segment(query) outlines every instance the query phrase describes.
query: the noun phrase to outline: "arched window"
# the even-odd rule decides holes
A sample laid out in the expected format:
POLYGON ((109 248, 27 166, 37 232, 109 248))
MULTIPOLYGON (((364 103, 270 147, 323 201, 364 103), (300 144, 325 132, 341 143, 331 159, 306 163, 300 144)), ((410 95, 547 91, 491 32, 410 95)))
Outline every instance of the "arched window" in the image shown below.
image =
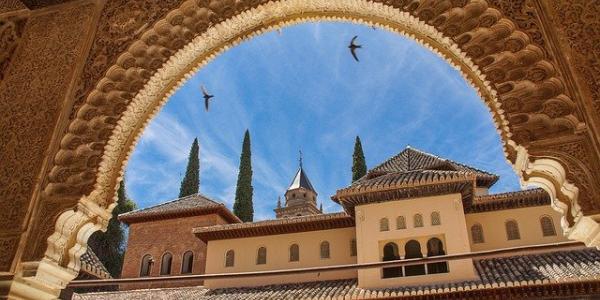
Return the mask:
POLYGON ((380 219, 380 231, 389 231, 389 220, 387 218, 384 218, 380 219))
POLYGON ((505 224, 507 239, 510 240, 516 240, 520 239, 520 235, 518 225, 516 221, 514 220, 507 220, 505 224))
POLYGON ((441 225, 441 220, 440 213, 436 211, 435 211, 431 213, 431 224, 432 226, 441 225))
POLYGON ((396 220, 396 229, 406 229, 406 222, 404 216, 398 216, 396 220))
POLYGON ((357 246, 356 239, 351 239, 350 244, 350 256, 357 256, 357 246))
POLYGON ((330 257, 330 246, 329 242, 325 241, 323 241, 320 246, 320 255, 321 259, 329 259, 330 257))
POLYGON ((414 217, 414 226, 415 228, 419 227, 423 227, 423 218, 421 214, 415 214, 414 217))
MULTIPOLYGON (((405 259, 418 258, 422 258, 423 256, 421 251, 421 247, 419 242, 415 240, 411 240, 406 243, 405 248, 405 259)), ((425 267, 422 263, 421 265, 411 265, 405 267, 405 275, 408 276, 425 275, 425 267)))
POLYGON ((484 243, 484 239, 483 230, 482 226, 479 224, 475 224, 471 226, 471 232, 472 242, 475 244, 484 243))
POLYGON ((172 255, 168 252, 166 252, 162 257, 161 264, 160 275, 169 275, 171 272, 172 255))
POLYGON ((264 247, 260 247, 257 252, 257 256, 256 263, 258 265, 262 264, 266 264, 267 256, 267 249, 264 247))
MULTIPOLYGON (((384 246, 383 251, 383 256, 382 261, 388 261, 399 260, 400 258, 397 244, 393 243, 394 242, 389 242, 384 246)), ((403 276, 402 271, 402 267, 387 267, 383 269, 382 274, 382 278, 388 278, 399 277, 403 276)))
POLYGON ((556 236, 556 231, 551 217, 547 216, 542 216, 540 220, 541 227, 542 231, 544 237, 549 236, 556 236))
POLYGON ((188 251, 183 254, 182 264, 182 268, 181 273, 184 274, 192 273, 193 267, 193 253, 192 251, 188 251))
POLYGON ((151 269, 154 261, 151 255, 148 254, 143 256, 141 263, 140 273, 140 277, 146 276, 150 276, 151 272, 151 269))
POLYGON ((233 267, 234 265, 235 258, 235 254, 234 250, 229 250, 226 252, 225 259, 225 267, 233 267))
POLYGON ((289 259, 291 262, 298 261, 299 261, 299 248, 298 244, 293 244, 290 246, 289 253, 290 251, 289 259))
MULTIPOLYGON (((443 244, 441 240, 437 238, 431 238, 427 243, 427 256, 430 257, 444 255, 446 254, 443 248, 443 244)), ((427 264, 427 269, 429 274, 442 273, 448 273, 448 267, 447 262, 443 261, 445 262, 441 262, 431 263, 427 264)))

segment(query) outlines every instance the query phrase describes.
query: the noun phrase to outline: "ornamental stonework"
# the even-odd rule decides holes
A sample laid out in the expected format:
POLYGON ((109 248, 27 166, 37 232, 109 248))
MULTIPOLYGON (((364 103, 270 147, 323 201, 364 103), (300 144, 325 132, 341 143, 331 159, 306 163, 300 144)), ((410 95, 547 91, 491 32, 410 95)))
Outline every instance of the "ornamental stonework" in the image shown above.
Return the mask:
MULTIPOLYGON (((90 26, 95 5, 90 4, 75 8, 66 8, 56 11, 47 11, 31 15, 24 28, 18 45, 14 50, 0 84, 0 107, 3 112, 0 122, 0 160, 2 164, 0 171, 0 199, 6 200, 0 212, 0 235, 6 232, 15 233, 22 231, 23 222, 44 161, 44 156, 51 142, 51 136, 56 125, 73 77, 78 57, 82 56, 81 49, 85 41, 85 32, 90 26), (56 30, 49 31, 48 27, 56 30)), ((15 29, 22 25, 7 25, 9 38, 3 41, 13 40, 15 29)), ((0 248, 0 253, 14 253, 14 249, 0 248)), ((6 270, 11 266, 0 261, 0 270, 6 270)))
MULTIPOLYGON (((34 225, 26 259, 39 259, 45 250, 47 237, 53 232, 56 218, 61 212, 74 207, 81 197, 108 186, 102 193, 112 195, 120 170, 116 168, 106 171, 99 168, 103 161, 125 161, 130 150, 126 148, 108 158, 105 149, 112 147, 108 142, 115 134, 118 122, 122 121, 140 131, 147 121, 145 117, 123 121, 123 113, 140 108, 131 106, 132 101, 173 55, 220 23, 228 21, 226 34, 232 38, 224 46, 237 44, 244 23, 251 19, 265 17, 247 13, 256 6, 278 3, 266 0, 112 0, 105 3, 98 22, 91 48, 79 80, 72 83, 75 87, 74 106, 68 113, 69 124, 53 143, 59 150, 49 154, 51 165, 42 178, 38 223, 34 225), (110 173, 111 178, 99 183, 100 172, 110 173)), ((482 0, 445 0, 441 1, 413 0, 378 0, 374 3, 356 0, 306 0, 317 20, 332 16, 326 9, 342 2, 374 10, 381 9, 381 14, 391 11, 381 3, 392 6, 396 14, 409 14, 421 27, 434 28, 437 39, 445 41, 459 49, 452 53, 464 60, 486 87, 493 88, 495 102, 487 102, 504 142, 513 141, 519 145, 527 146, 533 143, 571 136, 585 127, 547 46, 547 41, 541 32, 535 9, 528 1, 509 1, 491 0, 492 6, 482 0)), ((82 24, 90 21, 91 13, 65 9, 59 13, 60 18, 45 20, 41 16, 29 26, 39 31, 23 34, 21 45, 26 43, 28 48, 11 56, 24 63, 17 70, 11 68, 1 84, 15 79, 13 72, 21 71, 21 80, 8 88, 0 86, 1 99, 20 99, 10 104, 15 116, 0 120, 1 129, 8 128, 7 133, 0 133, 10 149, 27 149, 27 151, 0 151, 0 161, 10 161, 13 165, 3 169, 0 188, 0 196, 15 195, 13 212, 0 211, 0 220, 21 220, 44 160, 42 154, 49 148, 51 134, 73 73, 71 67, 84 34, 82 24), (58 29, 49 36, 43 28, 49 27, 58 29), (35 116, 23 116, 24 111, 35 116), (55 41, 64 42, 60 48, 55 41)), ((582 185, 583 196, 579 199, 589 203, 595 201, 588 193, 593 187, 584 164, 583 171, 569 170, 572 181, 582 185)), ((292 11, 301 5, 298 1, 282 0, 279 5, 280 12, 292 11)), ((275 23, 308 20, 300 14, 269 20, 275 23)), ((336 12, 346 20, 360 20, 349 8, 336 12)), ((114 200, 109 196, 93 198, 100 207, 107 208, 114 200)), ((210 58, 223 49, 209 49, 202 53, 210 58)), ((136 138, 134 134, 118 141, 128 145, 136 138)), ((154 95, 157 107, 163 95, 154 95)), ((208 43, 218 38, 207 34, 208 43)), ((425 43, 436 52, 435 45, 425 43)), ((364 16, 362 22, 373 21, 364 16)))
POLYGON ((600 9, 600 5, 597 1, 581 0, 566 0, 562 1, 550 1, 557 14, 557 19, 562 28, 560 28, 566 39, 571 49, 576 53, 574 67, 582 74, 581 78, 587 84, 591 94, 596 113, 600 116, 600 9))
POLYGON ((11 61, 11 59, 18 45, 21 38, 26 21, 26 17, 14 16, 12 17, 8 17, 4 19, 0 19, 0 83, 3 79, 5 73, 11 61))

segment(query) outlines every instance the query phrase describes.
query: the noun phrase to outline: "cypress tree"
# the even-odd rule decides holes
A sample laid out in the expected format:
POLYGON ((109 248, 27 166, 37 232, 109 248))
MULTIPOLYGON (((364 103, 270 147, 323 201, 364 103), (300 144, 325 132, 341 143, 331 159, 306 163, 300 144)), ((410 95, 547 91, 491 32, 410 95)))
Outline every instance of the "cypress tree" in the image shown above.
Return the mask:
POLYGON ((194 194, 197 194, 199 190, 199 156, 198 158, 199 147, 197 138, 195 138, 191 147, 189 155, 188 162, 185 175, 181 183, 179 198, 194 194))
POLYGON ((253 221, 253 204, 252 199, 253 195, 252 178, 251 153, 250 135, 247 129, 244 136, 244 137, 240 159, 239 171, 238 175, 235 199, 233 210, 234 214, 244 222, 249 222, 253 221))
POLYGON ((354 148, 353 158, 352 173, 352 182, 353 182, 364 176, 367 172, 367 168, 364 155, 360 138, 357 135, 356 138, 354 148))
POLYGON ((112 216, 107 227, 107 232, 98 231, 91 236, 88 241, 88 245, 98 257, 112 276, 117 279, 120 276, 124 257, 125 247, 125 228, 118 219, 118 215, 124 213, 134 210, 136 206, 134 202, 127 197, 125 187, 124 181, 121 181, 117 193, 117 204, 112 212, 112 216))

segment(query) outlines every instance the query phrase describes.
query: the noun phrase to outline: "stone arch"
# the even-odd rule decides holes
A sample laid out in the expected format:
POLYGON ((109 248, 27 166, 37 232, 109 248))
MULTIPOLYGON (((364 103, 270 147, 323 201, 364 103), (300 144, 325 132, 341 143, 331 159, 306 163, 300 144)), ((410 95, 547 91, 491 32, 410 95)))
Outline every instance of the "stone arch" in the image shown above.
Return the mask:
POLYGON ((429 1, 403 0, 395 1, 337 0, 227 1, 199 1, 187 0, 148 29, 122 54, 89 94, 62 138, 40 198, 79 198, 76 208, 61 213, 52 231, 42 263, 71 270, 63 278, 54 282, 59 288, 79 269, 79 256, 85 252, 87 237, 98 229, 105 230, 113 206, 115 190, 122 176, 122 169, 142 130, 176 88, 196 70, 219 53, 247 38, 272 28, 310 20, 342 20, 372 24, 409 36, 440 55, 459 70, 474 87, 488 107, 504 144, 505 154, 525 183, 539 184, 551 194, 554 207, 567 216, 562 222, 563 228, 571 230, 574 224, 583 224, 583 229, 574 231, 573 238, 590 241, 588 234, 598 231, 594 220, 584 218, 576 205, 579 190, 567 180, 565 169, 561 162, 549 157, 530 156, 526 146, 536 141, 574 133, 583 127, 555 65, 545 57, 544 51, 500 11, 488 6, 486 0, 456 1, 429 1))

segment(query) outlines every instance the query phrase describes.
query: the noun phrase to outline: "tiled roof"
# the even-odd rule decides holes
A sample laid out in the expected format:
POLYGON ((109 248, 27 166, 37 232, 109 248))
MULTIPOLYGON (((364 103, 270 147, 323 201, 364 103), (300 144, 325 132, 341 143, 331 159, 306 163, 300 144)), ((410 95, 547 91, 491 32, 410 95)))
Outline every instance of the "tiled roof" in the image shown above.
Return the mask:
POLYGON ((284 218, 254 222, 218 225, 194 228, 193 233, 203 241, 258 236, 312 231, 338 228, 351 227, 355 226, 354 220, 345 213, 334 213, 310 215, 284 218))
POLYGON ((137 210, 119 215, 119 220, 128 223, 137 222, 152 219, 169 218, 173 217, 190 215, 212 213, 219 213, 230 222, 235 223, 242 222, 234 215, 221 203, 214 201, 203 195, 199 194, 194 194, 150 207, 137 210))
POLYGON ((298 170, 292 181, 292 182, 288 188, 288 191, 293 189, 304 188, 308 190, 312 191, 316 193, 316 191, 312 185, 306 173, 302 167, 302 165, 298 170))
POLYGON ((239 288, 208 289, 203 287, 195 287, 84 294, 75 295, 73 299, 90 300, 151 299, 237 300, 270 299, 381 299, 401 297, 415 297, 420 296, 441 299, 440 295, 458 293, 460 297, 473 299, 490 294, 512 298, 520 296, 534 297, 539 295, 558 296, 578 294, 589 294, 600 291, 600 251, 592 248, 581 249, 486 259, 474 261, 474 265, 480 279, 472 281, 378 289, 366 289, 357 287, 357 279, 326 281, 239 288), (570 287, 571 282, 575 284, 575 288, 570 287))
POLYGON ((478 186, 491 186, 498 180, 498 176, 494 174, 465 165, 448 159, 441 158, 437 156, 411 147, 407 147, 403 151, 379 165, 371 169, 368 173, 375 174, 401 172, 405 172, 415 170, 451 170, 471 173, 476 174, 478 186))
POLYGON ((331 197, 335 202, 340 203, 349 214, 354 214, 354 206, 364 204, 396 200, 406 198, 423 197, 427 196, 454 193, 461 193, 466 206, 470 206, 474 186, 475 174, 463 171, 433 170, 425 170, 421 169, 409 171, 385 174, 371 178, 365 177, 355 182, 350 186, 346 188, 338 190, 335 195, 331 197))
POLYGON ((105 266, 103 264, 91 248, 88 247, 85 253, 80 257, 81 263, 81 271, 82 271, 90 275, 99 279, 103 279, 112 278, 105 266))
POLYGON ((496 194, 484 195, 475 197, 473 203, 470 207, 465 207, 465 213, 475 213, 508 209, 512 209, 526 207, 550 205, 550 197, 546 191, 540 188, 519 191, 496 194))

